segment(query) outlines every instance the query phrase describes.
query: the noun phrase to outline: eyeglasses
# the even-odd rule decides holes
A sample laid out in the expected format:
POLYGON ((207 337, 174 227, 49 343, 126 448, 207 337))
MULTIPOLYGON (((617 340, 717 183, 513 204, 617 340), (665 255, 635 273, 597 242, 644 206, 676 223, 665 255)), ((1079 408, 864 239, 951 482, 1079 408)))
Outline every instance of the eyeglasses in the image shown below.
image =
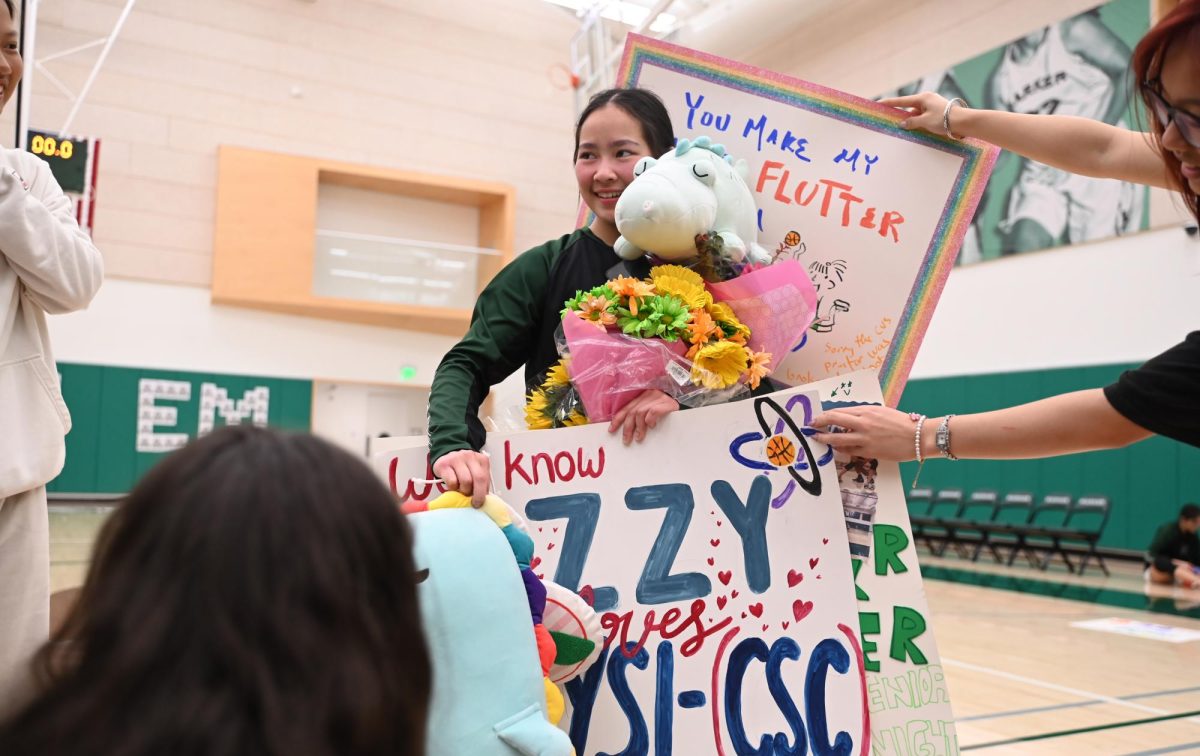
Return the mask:
POLYGON ((1157 80, 1143 82, 1141 89, 1144 97, 1148 103, 1158 121, 1162 124, 1164 129, 1173 123, 1182 138, 1190 145, 1195 148, 1200 149, 1200 116, 1179 109, 1167 102, 1158 90, 1160 85, 1157 80))

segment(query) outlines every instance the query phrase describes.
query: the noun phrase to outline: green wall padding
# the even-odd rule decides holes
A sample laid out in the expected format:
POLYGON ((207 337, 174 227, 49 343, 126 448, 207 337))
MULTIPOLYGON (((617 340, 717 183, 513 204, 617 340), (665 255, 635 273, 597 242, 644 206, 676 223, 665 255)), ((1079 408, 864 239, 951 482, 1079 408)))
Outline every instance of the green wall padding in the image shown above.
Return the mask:
MULTIPOLYGON (((1159 524, 1176 518, 1181 505, 1188 501, 1200 503, 1200 449, 1157 436, 1123 449, 1085 453, 1042 460, 928 460, 921 473, 920 484, 935 489, 961 487, 966 494, 979 489, 995 489, 1002 495, 1015 491, 1032 491, 1036 502, 1047 493, 1066 493, 1075 497, 1094 494, 1109 496, 1113 511, 1100 543, 1106 547, 1144 551, 1159 524)), ((1122 371, 1137 366, 1127 364, 915 380, 908 382, 899 406, 906 411, 915 411, 933 417, 948 413, 963 414, 999 409, 1072 391, 1101 387, 1114 381, 1122 371)), ((907 491, 917 467, 915 461, 900 465, 907 491)))
MULTIPOLYGON (((265 387, 269 390, 268 425, 282 429, 307 431, 311 428, 312 382, 304 380, 59 363, 63 394, 72 416, 72 430, 66 437, 67 455, 63 472, 47 486, 48 491, 62 493, 125 493, 166 453, 138 452, 137 447, 139 381, 149 379, 188 382, 191 386, 189 399, 185 401, 156 400, 155 406, 176 408, 177 416, 174 427, 156 427, 158 433, 184 433, 193 439, 198 431, 202 383, 211 383, 226 390, 229 398, 237 400, 256 387, 265 387)), ((224 423, 218 415, 215 422, 218 426, 224 423)))

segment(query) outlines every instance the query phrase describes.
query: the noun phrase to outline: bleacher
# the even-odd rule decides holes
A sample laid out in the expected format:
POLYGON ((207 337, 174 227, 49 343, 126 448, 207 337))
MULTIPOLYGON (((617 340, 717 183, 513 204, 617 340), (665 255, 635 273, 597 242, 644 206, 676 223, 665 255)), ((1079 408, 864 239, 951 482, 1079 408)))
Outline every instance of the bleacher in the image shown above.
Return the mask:
POLYGON ((1044 571, 1059 558, 1070 572, 1082 575, 1093 560, 1107 576, 1110 572, 1097 545, 1109 520, 1110 502, 1105 496, 1082 496, 1077 499, 1066 493, 1048 493, 1036 503, 1033 493, 1020 491, 1007 493, 1001 498, 996 490, 978 490, 966 495, 958 488, 936 490, 919 487, 908 492, 908 508, 915 542, 924 543, 933 555, 941 557, 951 548, 961 558, 976 562, 986 549, 996 563, 1010 565, 1022 554, 1030 565, 1044 571))

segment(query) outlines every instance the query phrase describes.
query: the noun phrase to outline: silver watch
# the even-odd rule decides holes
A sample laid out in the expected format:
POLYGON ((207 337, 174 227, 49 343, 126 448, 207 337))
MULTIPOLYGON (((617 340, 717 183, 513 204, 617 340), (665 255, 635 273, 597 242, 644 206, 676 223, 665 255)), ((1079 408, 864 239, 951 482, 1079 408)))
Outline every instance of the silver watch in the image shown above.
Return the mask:
POLYGON ((944 418, 937 429, 935 439, 937 448, 943 457, 953 460, 959 459, 951 451, 950 445, 951 441, 949 422, 954 415, 950 414, 944 418))

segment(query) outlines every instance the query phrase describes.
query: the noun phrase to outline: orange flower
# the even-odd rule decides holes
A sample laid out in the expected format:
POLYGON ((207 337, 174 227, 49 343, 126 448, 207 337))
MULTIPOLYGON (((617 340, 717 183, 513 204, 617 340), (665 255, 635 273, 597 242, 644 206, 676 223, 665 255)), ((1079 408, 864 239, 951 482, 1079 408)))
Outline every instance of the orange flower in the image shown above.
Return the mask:
POLYGON ((601 329, 616 323, 616 315, 608 310, 612 303, 605 296, 589 296, 582 301, 578 313, 579 317, 594 323, 601 329))
POLYGON ((717 325, 710 315, 703 309, 696 309, 692 311, 692 321, 689 326, 690 338, 690 342, 695 345, 706 343, 711 335, 717 330, 717 325))
POLYGON ((728 337, 725 340, 744 346, 747 344, 747 336, 741 331, 739 331, 728 337))
POLYGON ((746 373, 747 375, 747 381, 751 389, 757 389, 762 378, 768 376, 770 371, 768 365, 772 358, 772 354, 765 352, 755 352, 751 351, 749 354, 749 362, 746 373))
POLYGON ((607 284, 618 296, 625 297, 628 302, 628 308, 633 316, 637 315, 639 300, 657 294, 653 284, 636 278, 625 276, 621 276, 611 280, 607 284))

